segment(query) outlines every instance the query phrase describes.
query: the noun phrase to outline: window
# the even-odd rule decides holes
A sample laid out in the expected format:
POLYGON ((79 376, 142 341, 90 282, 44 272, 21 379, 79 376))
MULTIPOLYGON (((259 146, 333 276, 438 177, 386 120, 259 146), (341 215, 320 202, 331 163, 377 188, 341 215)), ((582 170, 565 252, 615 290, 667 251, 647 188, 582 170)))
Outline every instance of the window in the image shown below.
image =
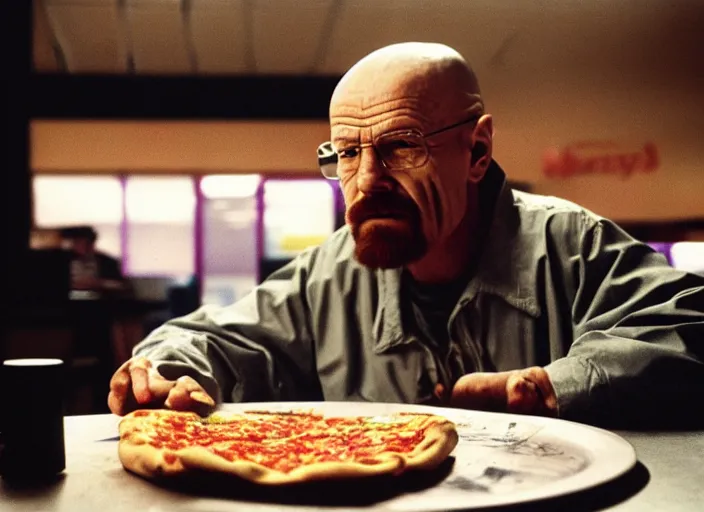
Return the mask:
MULTIPOLYGON (((332 233, 344 212, 335 210, 335 205, 342 202, 334 196, 340 191, 324 179, 264 179, 258 175, 210 175, 198 180, 191 176, 55 176, 42 175, 34 177, 35 234, 38 244, 54 243, 52 229, 73 225, 92 225, 98 233, 98 249, 111 255, 122 258, 123 273, 137 283, 188 282, 199 271, 203 303, 229 304, 239 299, 253 288, 259 278, 282 265, 308 247, 321 243, 332 233)), ((163 297, 162 285, 157 296, 163 297)))
POLYGON ((672 263, 675 268, 698 274, 704 275, 704 242, 693 242, 682 242, 674 243, 671 248, 671 253, 672 263))
POLYGON ((166 276, 183 278, 194 274, 195 268, 194 248, 195 192, 192 178, 187 176, 178 177, 168 176, 133 176, 128 178, 125 191, 127 232, 127 249, 128 257, 125 262, 125 272, 131 275, 146 276, 166 276))
POLYGON ((258 175, 215 175, 203 177, 200 186, 203 202, 203 303, 225 305, 234 302, 250 291, 257 284, 257 211, 256 194, 262 178, 258 175))
POLYGON ((121 256, 121 229, 123 193, 119 177, 112 176, 54 176, 42 175, 33 177, 34 220, 37 228, 57 228, 76 225, 90 225, 97 231, 98 235, 96 246, 99 250, 115 257, 121 256))
POLYGON ((333 189, 327 181, 321 180, 267 180, 264 185, 264 258, 269 259, 281 259, 293 257, 309 246, 318 245, 334 232, 335 224, 335 213, 333 189))

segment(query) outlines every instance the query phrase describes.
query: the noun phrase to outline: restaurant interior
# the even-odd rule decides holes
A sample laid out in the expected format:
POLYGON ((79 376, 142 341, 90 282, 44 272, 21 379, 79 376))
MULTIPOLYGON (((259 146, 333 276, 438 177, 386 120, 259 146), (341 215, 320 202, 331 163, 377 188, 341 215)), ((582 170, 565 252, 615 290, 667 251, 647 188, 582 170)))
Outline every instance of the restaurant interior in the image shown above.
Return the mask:
POLYGON ((672 266, 704 274, 704 110, 702 2, 638 0, 580 2, 345 0, 286 1, 36 0, 9 4, 4 19, 12 39, 4 58, 6 88, 2 199, 6 259, 2 266, 5 300, 1 358, 58 357, 66 361, 69 374, 65 406, 68 414, 106 413, 107 382, 113 370, 128 358, 132 347, 152 329, 203 304, 227 305, 238 299, 305 248, 319 243, 344 224, 344 205, 337 182, 321 177, 314 152, 328 138, 327 107, 333 88, 346 69, 371 50, 397 41, 440 41, 458 49, 474 67, 495 126, 495 156, 516 189, 566 198, 612 220, 665 255, 672 266), (82 282, 75 247, 81 237, 87 237, 114 272, 96 282, 82 282))

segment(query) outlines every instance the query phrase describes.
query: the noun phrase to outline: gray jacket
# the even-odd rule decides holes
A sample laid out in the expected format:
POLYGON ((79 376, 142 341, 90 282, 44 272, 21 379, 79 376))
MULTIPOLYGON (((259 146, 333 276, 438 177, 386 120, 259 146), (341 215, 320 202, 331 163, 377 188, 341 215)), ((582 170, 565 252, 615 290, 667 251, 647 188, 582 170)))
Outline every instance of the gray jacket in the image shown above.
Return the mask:
POLYGON ((450 388, 459 375, 451 375, 449 368, 461 368, 463 372, 512 370, 536 365, 545 367, 556 391, 560 417, 594 423, 653 422, 678 416, 704 404, 704 278, 670 268, 664 257, 630 237, 615 224, 567 201, 510 190, 499 167, 493 164, 483 186, 494 189, 495 204, 485 246, 475 272, 449 319, 450 352, 440 355, 423 341, 402 311, 401 270, 368 270, 353 258, 354 242, 347 227, 338 230, 324 244, 306 251, 236 303, 225 308, 205 306, 187 316, 169 321, 136 347, 133 354, 148 357, 168 379, 189 373, 220 401, 339 400, 421 403, 430 401, 436 381, 450 388))

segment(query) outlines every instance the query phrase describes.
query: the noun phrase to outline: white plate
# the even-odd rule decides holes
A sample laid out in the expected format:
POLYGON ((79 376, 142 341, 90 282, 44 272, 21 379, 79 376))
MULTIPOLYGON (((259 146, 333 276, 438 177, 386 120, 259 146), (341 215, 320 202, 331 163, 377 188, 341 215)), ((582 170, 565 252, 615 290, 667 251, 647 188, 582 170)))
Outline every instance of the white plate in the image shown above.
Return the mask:
POLYGON ((637 460, 633 447, 621 437, 601 429, 557 419, 401 404, 332 402, 298 403, 264 403, 228 404, 222 407, 222 411, 266 410, 271 411, 314 410, 328 416, 385 415, 401 412, 422 412, 442 415, 456 423, 460 440, 453 454, 455 461, 451 473, 439 484, 421 491, 404 494, 370 507, 371 510, 398 511, 445 511, 511 505, 556 497, 584 490, 609 481, 623 474, 633 467, 637 460))

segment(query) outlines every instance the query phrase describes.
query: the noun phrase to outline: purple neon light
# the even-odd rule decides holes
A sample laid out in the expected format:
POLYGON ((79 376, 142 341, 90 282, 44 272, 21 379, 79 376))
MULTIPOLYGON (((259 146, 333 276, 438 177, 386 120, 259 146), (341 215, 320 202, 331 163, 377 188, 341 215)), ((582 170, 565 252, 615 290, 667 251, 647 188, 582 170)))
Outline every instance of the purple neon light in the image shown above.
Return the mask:
POLYGON ((197 176, 193 179, 195 198, 194 223, 194 234, 193 232, 195 246, 194 249, 194 271, 196 282, 198 297, 202 299, 202 295, 204 275, 204 235, 205 231, 204 226, 204 199, 201 187, 202 176, 197 176))
POLYGON ((120 174, 118 177, 121 189, 121 210, 120 233, 120 248, 121 256, 120 256, 123 275, 129 275, 129 248, 128 239, 129 235, 127 213, 127 183, 128 177, 124 174, 120 174))
POLYGON ((256 275, 257 283, 261 282, 262 271, 261 266, 261 262, 264 256, 264 211, 265 207, 264 186, 267 178, 263 175, 256 190, 255 198, 256 210, 255 228, 256 246, 256 275))

